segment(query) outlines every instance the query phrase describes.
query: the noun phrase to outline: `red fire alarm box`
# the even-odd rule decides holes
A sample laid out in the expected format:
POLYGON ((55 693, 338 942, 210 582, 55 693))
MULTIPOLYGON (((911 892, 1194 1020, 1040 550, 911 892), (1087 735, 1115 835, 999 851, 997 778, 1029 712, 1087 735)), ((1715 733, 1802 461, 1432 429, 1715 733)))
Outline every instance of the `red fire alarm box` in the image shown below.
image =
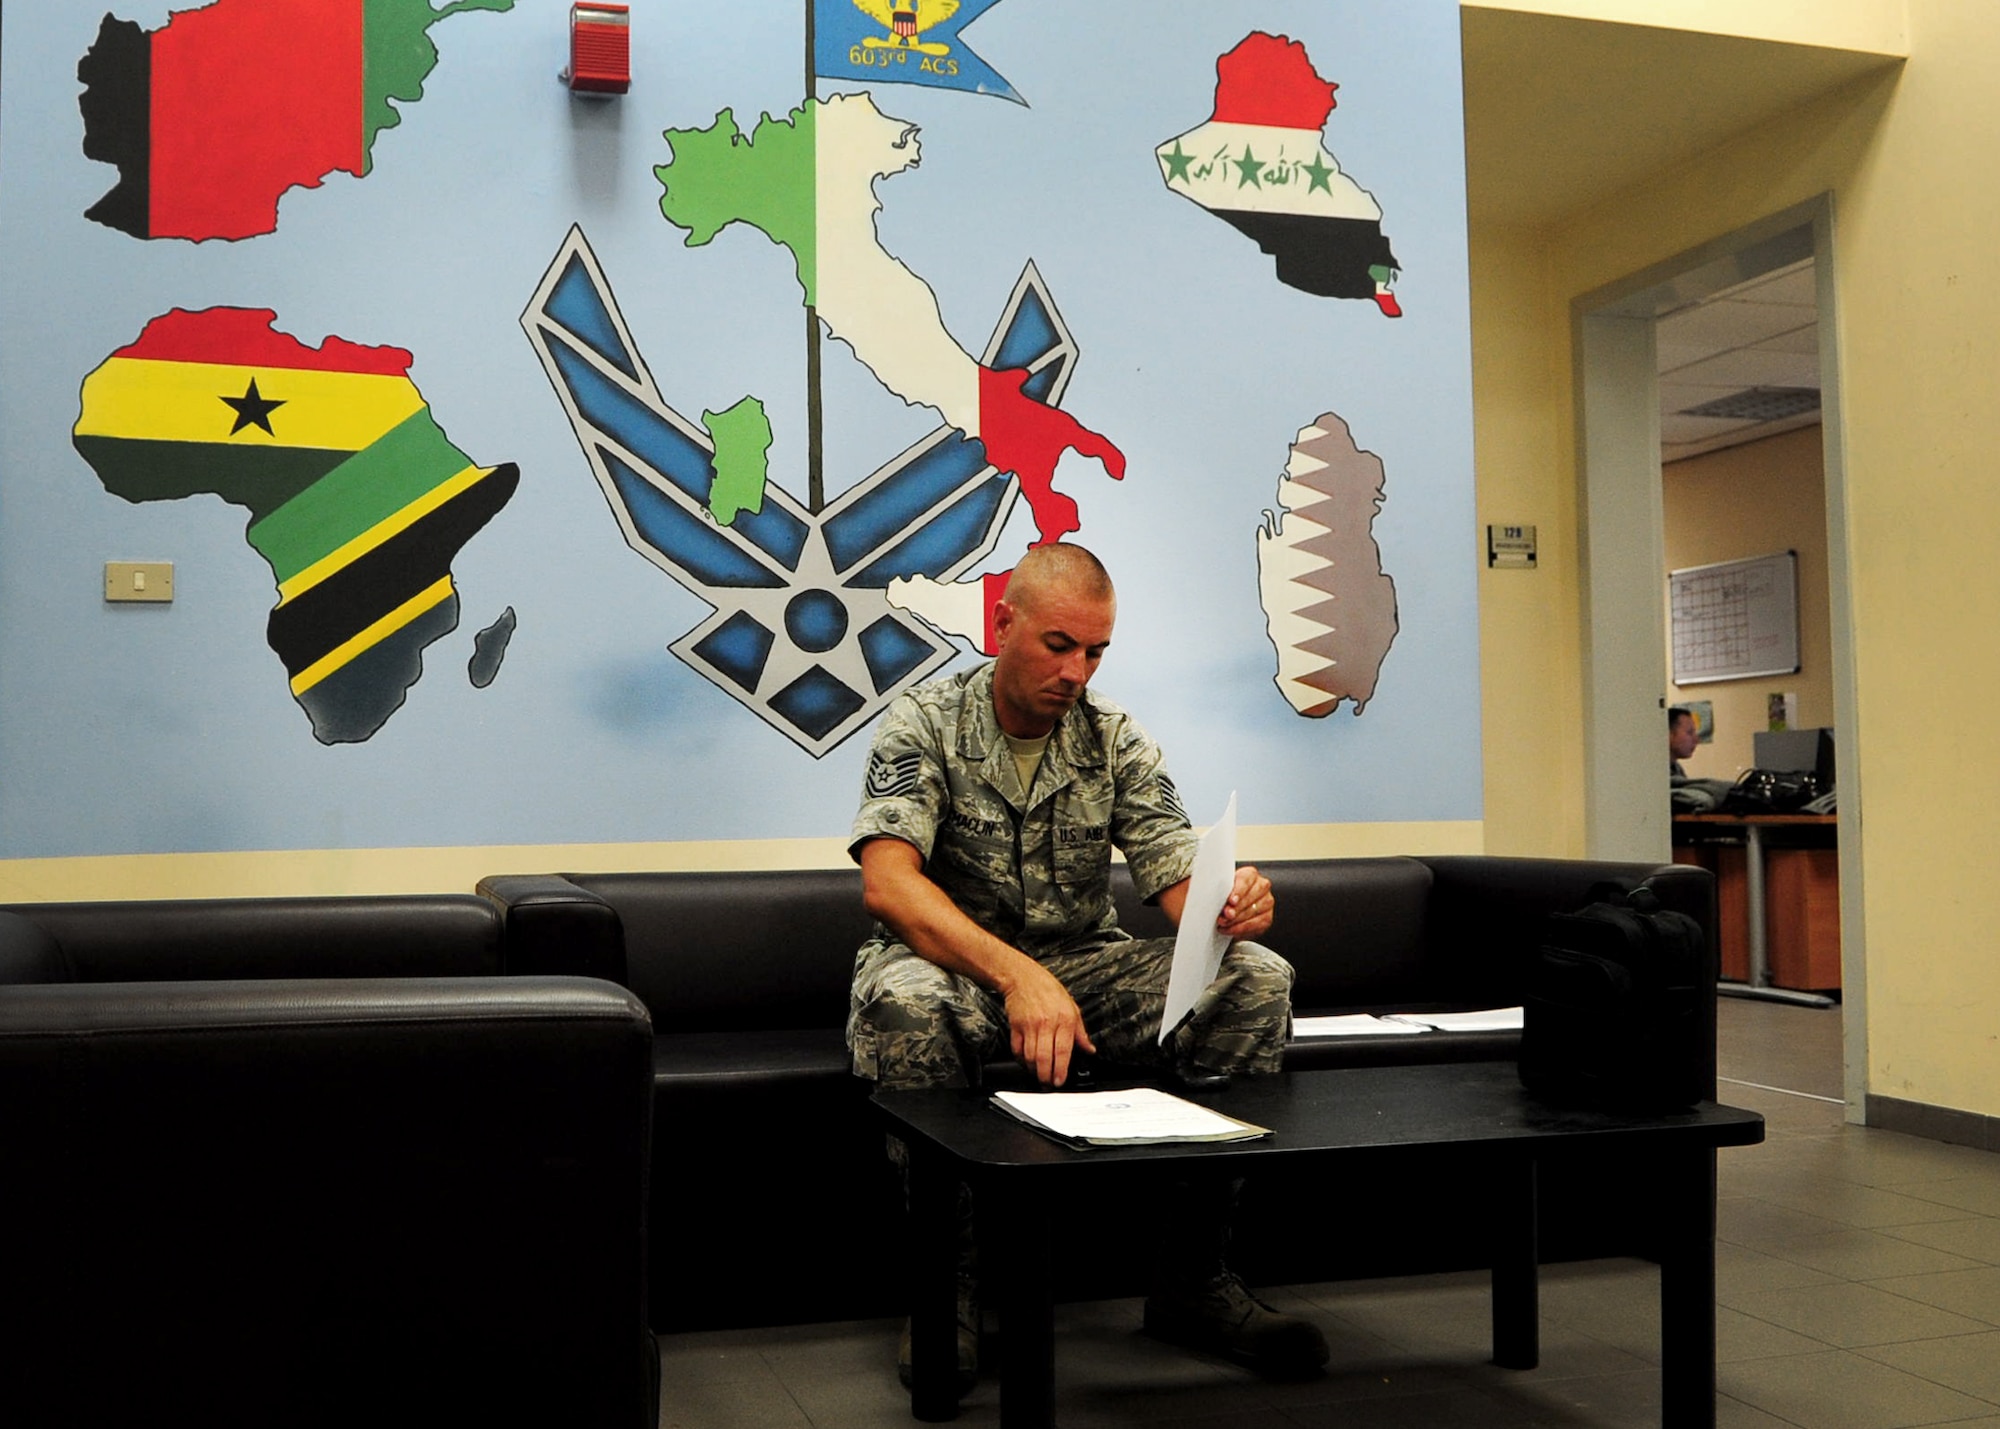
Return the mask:
POLYGON ((575 3, 571 9, 571 43, 570 64, 563 77, 572 91, 609 94, 628 92, 630 84, 629 7, 624 4, 602 3, 575 3))

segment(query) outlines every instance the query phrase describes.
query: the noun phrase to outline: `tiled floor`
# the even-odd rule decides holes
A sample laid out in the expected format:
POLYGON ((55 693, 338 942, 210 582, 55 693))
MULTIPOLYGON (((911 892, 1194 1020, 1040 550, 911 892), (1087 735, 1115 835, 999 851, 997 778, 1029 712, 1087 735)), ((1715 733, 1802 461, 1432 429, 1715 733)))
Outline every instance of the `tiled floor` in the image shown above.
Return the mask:
MULTIPOLYGON (((1724 999, 1720 1008, 1723 1099, 1766 1114, 1767 1143, 1721 1154, 1718 1260, 1720 1423, 1726 1429, 1885 1429, 1949 1423, 1968 1429, 2000 1429, 2000 1156, 1843 1124, 1839 1012, 1724 999)), ((1267 1385, 1233 1367, 1165 1348, 1138 1335, 1136 1300, 1073 1305, 1058 1310, 1058 1413, 1065 1428, 1219 1429, 1239 1425, 1404 1429, 1659 1424, 1657 1268, 1636 1260, 1545 1267, 1541 1368, 1517 1373, 1490 1366, 1486 1277, 1455 1275, 1289 1287, 1268 1297, 1321 1322, 1335 1350, 1328 1375, 1307 1385, 1267 1385)), ((663 1336, 663 1425, 683 1429, 904 1429, 914 1423, 892 1370, 896 1324, 864 1321, 771 1330, 663 1336)), ((987 1377, 966 1401, 960 1425, 997 1425, 997 1385, 987 1377)))

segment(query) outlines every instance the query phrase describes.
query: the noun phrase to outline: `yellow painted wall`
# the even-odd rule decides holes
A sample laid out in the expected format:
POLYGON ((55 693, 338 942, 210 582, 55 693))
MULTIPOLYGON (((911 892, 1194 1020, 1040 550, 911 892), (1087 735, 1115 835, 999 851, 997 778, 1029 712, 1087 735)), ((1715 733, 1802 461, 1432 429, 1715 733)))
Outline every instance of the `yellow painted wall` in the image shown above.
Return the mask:
POLYGON ((1482 738, 1487 851, 1579 857, 1584 845, 1578 541, 1574 479, 1561 476, 1573 429, 1567 411, 1566 353, 1550 340, 1549 321, 1556 304, 1545 243, 1537 233, 1473 228, 1470 258, 1478 524, 1471 558, 1482 562, 1486 524, 1532 524, 1537 527, 1538 563, 1535 569, 1482 569, 1480 579, 1482 738))
POLYGON ((1904 0, 1731 0, 1462 0, 1462 8, 1520 12, 1899 55, 1907 52, 1907 6, 1904 0))
MULTIPOLYGON (((2000 1116, 2000 958, 1985 890, 2000 832, 2000 742, 1983 737, 1983 721, 2000 703, 1994 615, 2000 608, 2000 491, 1991 456, 2000 445, 2000 406, 1990 391, 2000 364, 2000 188, 1990 178, 2000 139, 2000 8, 1982 0, 1908 0, 1908 63, 1774 119, 1539 236, 1550 282, 1541 325, 1556 389, 1552 421, 1568 422, 1571 409, 1569 300, 1825 192, 1833 196, 1837 312, 1830 315, 1839 345, 1859 743, 1843 751, 1843 785, 1866 801, 1859 841, 1864 894, 1869 1092, 2000 1116)), ((1481 512, 1492 509, 1483 484, 1491 468, 1513 503, 1558 513, 1574 508, 1575 456, 1568 443, 1532 448, 1533 422, 1481 425, 1481 512)), ((1490 685, 1484 707, 1488 759, 1541 754, 1552 699, 1490 685)), ((1523 355, 1514 309, 1534 302, 1531 262, 1509 261, 1505 271, 1529 273, 1527 288, 1475 287, 1475 371, 1495 360, 1482 335, 1511 332, 1509 357, 1523 355)), ((1487 635, 1522 641, 1521 657, 1560 664, 1579 635, 1557 618, 1539 633, 1528 621, 1502 622, 1487 635)), ((1489 803, 1489 846, 1505 852, 1573 852, 1574 840, 1561 826, 1540 837, 1489 803)), ((1481 255, 1518 246, 1518 237, 1473 229, 1475 273, 1502 270, 1481 255)), ((1522 769, 1489 768, 1489 790, 1526 778, 1522 769)))
POLYGON ((1700 746, 1684 766, 1690 775, 1731 780, 1753 764, 1753 733, 1766 728, 1768 695, 1787 691, 1797 694, 1799 728, 1835 724, 1829 624, 1826 516, 1820 427, 1813 426, 1666 465, 1662 471, 1667 562, 1669 570, 1793 550, 1797 552, 1799 673, 1683 686, 1672 684, 1669 658, 1669 703, 1705 700, 1712 703, 1716 726, 1713 742, 1700 746))

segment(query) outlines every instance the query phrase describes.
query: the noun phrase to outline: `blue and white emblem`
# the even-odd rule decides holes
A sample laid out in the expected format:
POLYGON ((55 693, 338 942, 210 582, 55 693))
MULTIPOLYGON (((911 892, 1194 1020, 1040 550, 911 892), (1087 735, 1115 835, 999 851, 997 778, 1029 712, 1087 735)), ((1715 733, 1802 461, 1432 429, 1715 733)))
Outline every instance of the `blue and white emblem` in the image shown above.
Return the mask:
MULTIPOLYGON (((520 318, 628 544, 715 610, 671 646, 672 653, 817 758, 840 744, 902 692, 946 664, 961 647, 917 616, 889 603, 890 580, 917 575, 951 582, 992 552, 1020 490, 1017 479, 988 463, 982 443, 945 424, 814 513, 773 480, 759 511, 739 511, 725 526, 710 511, 716 448, 707 432, 671 407, 655 386, 582 229, 572 227, 520 318)), ((982 361, 1030 371, 1026 393, 1055 406, 1068 382, 1077 350, 1031 262, 1011 292, 982 361)))

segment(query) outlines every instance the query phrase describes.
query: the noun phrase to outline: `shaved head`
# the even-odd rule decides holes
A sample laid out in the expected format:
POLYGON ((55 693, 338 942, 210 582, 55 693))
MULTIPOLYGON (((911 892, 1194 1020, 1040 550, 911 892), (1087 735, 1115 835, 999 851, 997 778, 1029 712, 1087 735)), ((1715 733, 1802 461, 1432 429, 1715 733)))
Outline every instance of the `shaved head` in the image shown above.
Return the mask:
POLYGON ((1049 596, 1056 593, 1092 601, 1115 601, 1115 593, 1108 572, 1093 554, 1079 545, 1060 542, 1032 547, 1014 567, 1002 599, 1017 611, 1044 609, 1049 596))
POLYGON ((1095 557, 1081 546, 1058 543, 1031 548, 1014 568, 1004 594, 992 612, 996 654, 993 670, 994 713, 1003 731, 1021 740, 1045 736, 1082 696, 1110 641, 1115 620, 1115 597, 1109 577, 1095 557))

